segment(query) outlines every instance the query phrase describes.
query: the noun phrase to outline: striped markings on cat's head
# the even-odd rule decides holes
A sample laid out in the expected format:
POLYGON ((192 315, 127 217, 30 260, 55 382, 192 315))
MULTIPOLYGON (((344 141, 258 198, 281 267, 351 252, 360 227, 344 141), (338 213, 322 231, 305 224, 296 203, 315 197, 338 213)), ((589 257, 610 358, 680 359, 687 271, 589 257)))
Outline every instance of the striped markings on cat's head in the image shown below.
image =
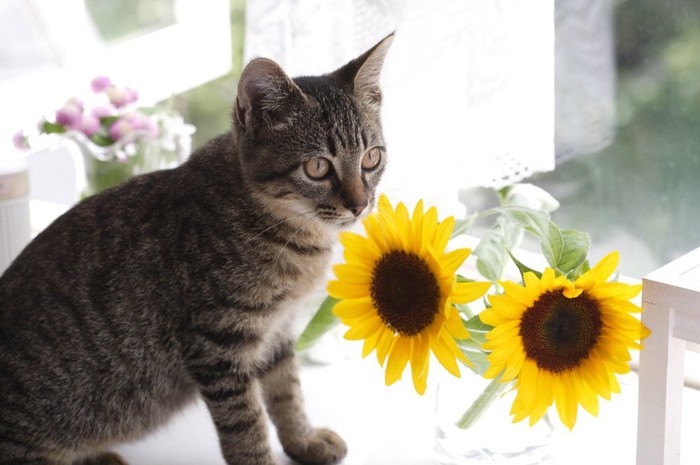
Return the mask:
POLYGON ((302 215, 308 220, 338 227, 346 227, 371 210, 374 203, 375 191, 387 161, 379 114, 381 99, 379 80, 383 62, 393 38, 392 34, 360 56, 332 73, 318 76, 291 78, 272 60, 261 58, 251 61, 241 75, 233 116, 242 169, 247 182, 271 212, 282 219, 302 215))

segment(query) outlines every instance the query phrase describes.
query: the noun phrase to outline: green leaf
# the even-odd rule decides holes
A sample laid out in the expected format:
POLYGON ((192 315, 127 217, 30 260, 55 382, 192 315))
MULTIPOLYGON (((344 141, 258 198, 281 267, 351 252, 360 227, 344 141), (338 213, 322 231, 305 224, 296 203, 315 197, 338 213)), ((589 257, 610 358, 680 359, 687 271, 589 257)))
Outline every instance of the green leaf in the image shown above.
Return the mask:
POLYGON ((46 121, 44 121, 41 127, 41 131, 47 134, 58 133, 64 133, 65 129, 63 125, 46 121))
POLYGON ((495 282, 499 280, 503 272, 505 265, 504 249, 502 243, 502 232, 498 224, 484 235, 473 252, 477 259, 476 267, 479 273, 491 282, 495 282))
POLYGON ((94 133, 90 138, 90 140, 94 142, 96 145, 104 147, 108 146, 113 144, 113 140, 109 137, 99 133, 94 133))
POLYGON ((508 259, 506 250, 514 248, 519 244, 522 238, 522 227, 512 222, 499 218, 496 223, 483 237, 476 248, 474 249, 474 253, 477 257, 477 269, 484 277, 492 282, 496 282, 501 279, 508 259))
POLYGON ((476 315, 465 322, 465 326, 471 335, 470 339, 475 341, 480 344, 486 342, 486 334, 493 329, 493 326, 483 323, 479 315, 476 315))
POLYGON ((577 279, 585 273, 591 269, 590 264, 588 260, 584 260, 580 265, 569 273, 568 277, 571 281, 575 281, 577 279))
POLYGON ((535 210, 525 207, 502 207, 504 216, 522 227, 527 231, 537 237, 540 241, 542 252, 548 262, 552 268, 558 269, 558 264, 561 259, 564 247, 564 240, 561 232, 557 225, 552 221, 547 213, 535 210))
POLYGON ((477 343, 469 339, 464 340, 456 340, 458 346, 464 355, 471 361, 474 366, 465 365, 475 373, 480 376, 484 374, 490 365, 487 358, 488 354, 483 351, 477 343))
POLYGON ((456 219, 454 227, 451 236, 453 238, 462 234, 466 233, 477 218, 476 214, 462 219, 456 219))
POLYGON ((106 117, 101 117, 99 120, 101 125, 111 126, 114 123, 119 120, 120 116, 104 116, 106 117))
POLYGON ((565 275, 569 275, 571 271, 580 266, 586 259, 590 245, 590 236, 586 233, 581 231, 570 229, 565 230, 561 230, 563 241, 563 248, 561 257, 556 267, 565 275))
POLYGON ((472 370, 479 375, 483 375, 490 365, 487 359, 487 353, 480 347, 486 340, 486 335, 493 327, 482 322, 478 314, 464 323, 470 334, 470 338, 457 341, 458 345, 467 358, 475 365, 472 370))
POLYGON ((325 334, 338 325, 340 321, 332 312, 333 307, 341 300, 328 296, 322 303, 319 308, 298 339, 295 348, 300 351, 310 347, 325 334))
POLYGON ((499 198, 503 206, 519 206, 531 208, 535 210, 549 213, 559 208, 560 204, 553 196, 541 188, 532 184, 526 183, 519 183, 499 190, 499 198))
POLYGON ((469 283, 476 282, 476 280, 469 278, 459 274, 457 274, 456 277, 456 279, 458 283, 465 282, 469 283))
POLYGON ((514 263, 519 270, 522 278, 524 282, 524 274, 528 272, 532 272, 539 278, 541 279, 542 273, 531 268, 525 265, 517 259, 515 257, 509 250, 507 252, 514 263))
POLYGON ((471 309, 468 304, 453 304, 458 311, 459 312, 465 317, 468 319, 473 317, 474 315, 473 311, 471 309))

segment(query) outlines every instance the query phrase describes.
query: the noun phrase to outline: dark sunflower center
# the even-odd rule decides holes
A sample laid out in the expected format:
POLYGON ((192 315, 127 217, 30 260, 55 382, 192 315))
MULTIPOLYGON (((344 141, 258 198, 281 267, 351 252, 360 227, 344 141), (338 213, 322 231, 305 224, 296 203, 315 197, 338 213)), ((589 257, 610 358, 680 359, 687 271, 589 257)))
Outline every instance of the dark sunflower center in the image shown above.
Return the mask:
POLYGON ((591 350, 596 344, 601 333, 602 321, 598 303, 584 294, 572 299, 565 297, 560 290, 544 293, 523 315, 520 328, 520 334, 527 357, 534 360, 540 368, 556 373, 577 367, 585 359, 589 356, 591 350))
POLYGON ((402 251, 392 251, 383 255, 374 267, 371 283, 371 296, 380 316, 386 325, 404 336, 416 335, 432 323, 437 313, 440 300, 440 289, 436 278, 426 263, 415 254, 402 251))

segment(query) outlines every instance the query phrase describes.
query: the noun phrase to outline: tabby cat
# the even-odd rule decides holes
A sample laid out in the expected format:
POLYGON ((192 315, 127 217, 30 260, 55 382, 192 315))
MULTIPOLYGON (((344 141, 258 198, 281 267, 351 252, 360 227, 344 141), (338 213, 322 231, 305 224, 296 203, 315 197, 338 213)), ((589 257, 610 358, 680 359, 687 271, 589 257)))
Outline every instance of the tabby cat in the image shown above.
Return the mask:
POLYGON ((179 168, 146 174, 81 202, 53 223, 30 243, 0 278, 0 465, 118 465, 126 462, 108 447, 139 438, 159 427, 199 396, 204 399, 216 427, 223 455, 228 465, 270 465, 274 463, 267 437, 267 416, 272 420, 285 453, 303 464, 335 464, 347 454, 345 442, 329 429, 313 429, 305 416, 289 327, 296 303, 324 278, 338 230, 356 222, 374 204, 375 190, 387 160, 380 123, 380 71, 392 39, 391 35, 359 57, 329 75, 290 79, 274 61, 261 58, 250 61, 240 78, 231 131, 210 141, 179 168))

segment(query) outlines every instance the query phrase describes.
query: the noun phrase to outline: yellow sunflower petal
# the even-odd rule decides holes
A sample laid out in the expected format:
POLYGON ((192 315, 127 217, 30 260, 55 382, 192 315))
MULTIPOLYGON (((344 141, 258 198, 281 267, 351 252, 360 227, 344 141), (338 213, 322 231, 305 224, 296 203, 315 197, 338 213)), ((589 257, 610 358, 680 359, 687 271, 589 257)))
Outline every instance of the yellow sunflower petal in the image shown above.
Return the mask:
POLYGON ((602 397, 609 400, 610 398, 610 390, 609 379, 604 364, 596 357, 589 357, 583 364, 580 371, 581 375, 590 388, 597 394, 602 397))
POLYGON ((428 342, 428 337, 421 335, 419 335, 412 339, 413 346, 411 356, 411 362, 412 378, 414 386, 417 392, 422 395, 425 391, 427 386, 427 376, 428 372, 430 348, 428 342))
POLYGON ((516 351, 512 357, 508 361, 506 365, 505 370, 501 376, 501 378, 504 382, 513 380, 518 377, 526 360, 526 356, 524 352, 520 351, 516 351))
POLYGON ((607 255, 596 264, 592 269, 596 276, 596 283, 602 283, 608 280, 609 278, 614 272, 618 265, 619 261, 619 252, 613 251, 607 255))
POLYGON ((412 231, 414 239, 414 243, 411 250, 415 253, 421 254, 421 250, 424 245, 423 228, 424 217, 423 208, 423 202, 424 201, 420 200, 415 207, 413 212, 412 219, 412 231))
POLYGON ((504 288, 504 294, 518 302, 518 303, 528 307, 532 305, 534 301, 524 287, 514 282, 510 281, 504 281, 498 283, 504 288))
POLYGON ((332 267, 333 272, 339 280, 351 284, 365 284, 369 285, 372 275, 366 267, 358 265, 344 264, 339 264, 332 267))
POLYGON ((369 285, 365 284, 354 284, 336 280, 334 281, 330 281, 327 286, 327 291, 332 297, 344 300, 345 299, 353 299, 367 297, 370 293, 369 285))
POLYGON ((371 273, 376 263, 378 257, 375 257, 358 252, 354 251, 353 249, 345 248, 343 252, 343 257, 348 264, 365 267, 367 273, 371 273))
MULTIPOLYGON (((454 275, 458 268, 459 268, 470 253, 470 249, 457 249, 443 255, 439 258, 440 266, 444 276, 448 276, 454 275)), ((433 253, 438 257, 438 253, 433 249, 433 253)))
POLYGON ((539 370, 536 363, 532 360, 526 359, 522 367, 519 377, 519 385, 518 394, 521 398, 523 404, 523 408, 527 409, 528 411, 538 404, 537 388, 538 384, 539 370))
POLYGON ((384 366, 388 353, 393 341, 396 337, 393 331, 386 328, 381 334, 381 335, 377 345, 376 353, 378 362, 380 366, 384 366))
POLYGON ((363 318, 355 321, 350 329, 345 333, 344 338, 351 340, 360 340, 371 336, 379 329, 384 327, 384 324, 378 316, 373 314, 370 314, 363 318))
POLYGON ((431 207, 425 214, 423 218, 422 231, 422 244, 421 253, 425 253, 427 246, 433 244, 436 231, 437 231, 437 211, 435 207, 431 207))
POLYGON ((366 338, 363 344, 362 354, 362 358, 367 357, 372 351, 376 349, 379 340, 382 334, 386 329, 380 326, 373 334, 366 338))
POLYGON ((550 290, 554 287, 556 287, 555 282, 554 284, 555 278, 555 271, 551 268, 546 268, 543 273, 539 281, 540 285, 541 285, 544 292, 550 290))
POLYGON ((378 211, 380 216, 389 217, 393 216, 393 209, 390 202, 388 198, 385 194, 381 194, 378 200, 378 211))
POLYGON ((452 349, 447 341, 447 339, 440 334, 436 339, 430 342, 431 348, 437 359, 443 366, 448 371, 453 375, 460 378, 460 371, 456 359, 456 354, 452 349))
POLYGON ((445 249, 447 245, 454 227, 455 222, 454 217, 450 216, 438 224, 434 241, 433 246, 434 251, 439 255, 443 254, 445 249))
POLYGON ((377 258, 381 256, 381 251, 374 242, 365 237, 355 233, 346 231, 340 234, 340 243, 347 249, 353 250, 366 256, 370 256, 374 258, 377 258))
MULTIPOLYGON (((452 337, 459 339, 469 339, 470 335, 457 311, 451 311, 449 316, 447 316, 444 323, 446 328, 452 337)), ((450 303, 446 304, 451 307, 450 303)))
POLYGON ((385 382, 387 387, 400 379, 410 357, 411 348, 410 339, 402 337, 396 337, 389 351, 385 376, 385 382))
POLYGON ((506 323, 513 319, 505 317, 502 313, 497 311, 493 308, 488 308, 482 311, 479 315, 480 318, 483 323, 493 326, 497 326, 501 324, 506 323))
POLYGON ((395 219, 397 224, 397 231, 398 231, 403 249, 408 251, 412 250, 413 245, 415 241, 413 235, 413 231, 410 220, 409 213, 406 207, 403 203, 399 203, 396 210, 396 215, 395 219))
POLYGON ((546 370, 539 370, 537 382, 537 386, 536 391, 541 404, 545 406, 545 409, 553 403, 552 377, 552 373, 546 370))
POLYGON ((599 404, 598 397, 596 394, 581 377, 572 376, 572 384, 574 387, 575 395, 582 407, 592 415, 597 417, 599 409, 599 404))
POLYGON ((528 307, 516 301, 507 295, 487 295, 488 299, 492 307, 483 311, 480 315, 483 322, 490 325, 495 326, 506 322, 512 320, 521 318, 524 312, 528 307), (499 320, 498 322, 489 320, 498 318, 498 316, 502 317, 504 321, 499 320))
POLYGON ((371 313, 376 313, 370 297, 341 300, 340 302, 336 303, 332 310, 332 313, 339 318, 344 319, 357 319, 371 313))
POLYGON ((558 377, 553 386, 554 396, 556 408, 562 423, 571 430, 575 425, 577 414, 578 404, 573 391, 574 389, 568 372, 564 372, 558 377))
POLYGON ((378 217, 370 215, 365 220, 365 227, 368 239, 374 244, 377 249, 383 251, 390 250, 397 247, 394 239, 396 234, 393 234, 389 225, 380 221, 378 217))
POLYGON ((465 304, 476 300, 484 295, 488 291, 491 286, 491 282, 459 282, 454 285, 451 295, 452 302, 458 304, 465 304))
POLYGON ((525 283, 525 288, 528 293, 533 300, 537 300, 542 293, 542 288, 539 280, 535 274, 531 272, 526 272, 523 276, 525 283))

